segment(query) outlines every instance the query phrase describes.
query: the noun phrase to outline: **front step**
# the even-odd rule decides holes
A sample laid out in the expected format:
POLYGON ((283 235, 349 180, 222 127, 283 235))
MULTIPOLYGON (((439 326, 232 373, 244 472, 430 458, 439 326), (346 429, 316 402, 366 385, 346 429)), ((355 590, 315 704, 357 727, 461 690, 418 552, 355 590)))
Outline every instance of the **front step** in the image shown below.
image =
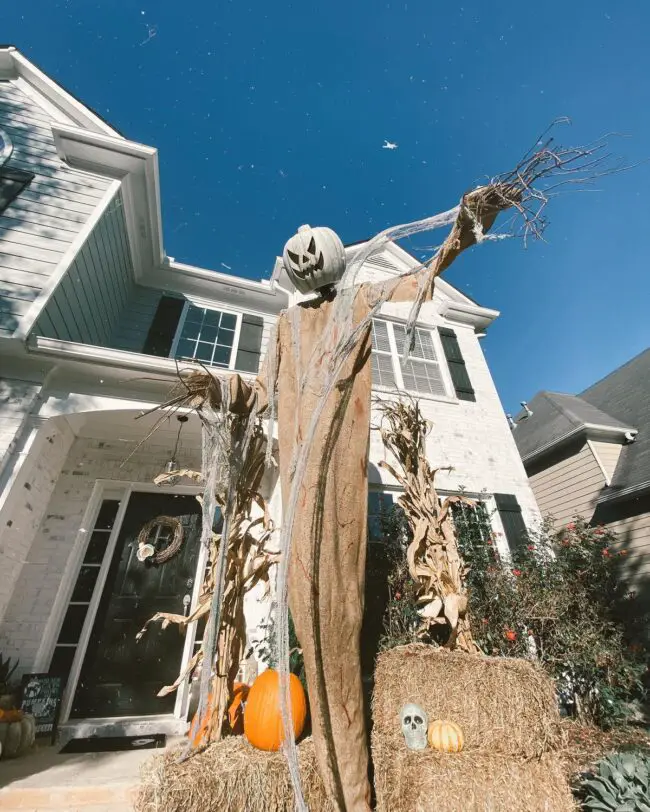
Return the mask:
POLYGON ((46 810, 65 810, 69 812, 127 812, 133 809, 138 787, 135 785, 67 787, 6 787, 0 791, 0 811, 5 812, 46 812, 46 810))

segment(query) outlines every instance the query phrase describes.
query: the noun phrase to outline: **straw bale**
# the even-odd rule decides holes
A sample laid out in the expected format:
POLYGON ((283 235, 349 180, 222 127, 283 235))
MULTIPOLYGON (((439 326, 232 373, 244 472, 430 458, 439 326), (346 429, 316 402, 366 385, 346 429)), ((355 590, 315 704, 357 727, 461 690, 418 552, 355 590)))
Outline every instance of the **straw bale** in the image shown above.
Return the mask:
POLYGON ((404 749, 397 753, 390 747, 373 739, 373 758, 375 766, 375 786, 377 797, 377 812, 487 812, 571 812, 577 808, 565 778, 560 760, 553 753, 529 761, 496 755, 487 755, 474 751, 457 754, 440 754, 430 749, 414 752, 404 749))
POLYGON ((535 758, 557 747, 559 735, 559 717, 553 682, 542 670, 529 661, 512 658, 496 658, 451 651, 421 644, 398 647, 381 653, 376 664, 373 704, 373 740, 396 750, 406 749, 399 723, 399 713, 404 703, 413 702, 423 707, 431 720, 444 719, 456 722, 464 732, 466 751, 477 751, 519 758, 535 758))
MULTIPOLYGON (((255 749, 241 736, 225 738, 183 762, 178 764, 178 756, 183 750, 171 750, 143 764, 141 785, 135 805, 136 812, 294 812, 295 804, 285 757, 282 753, 269 753, 255 749)), ((315 812, 332 812, 316 769, 312 739, 306 739, 298 747, 302 785, 309 808, 315 812)))

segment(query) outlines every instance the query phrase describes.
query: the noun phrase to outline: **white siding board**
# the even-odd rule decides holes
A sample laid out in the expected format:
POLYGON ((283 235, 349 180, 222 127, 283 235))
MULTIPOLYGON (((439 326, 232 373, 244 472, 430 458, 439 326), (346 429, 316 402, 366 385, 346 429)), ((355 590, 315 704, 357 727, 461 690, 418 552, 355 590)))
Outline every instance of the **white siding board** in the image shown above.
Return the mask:
MULTIPOLYGON (((57 155, 51 128, 52 116, 37 100, 23 92, 13 81, 0 82, 0 124, 9 134, 14 144, 14 150, 8 166, 33 172, 35 177, 0 217, 0 288, 7 298, 3 311, 12 315, 3 319, 3 331, 10 334, 20 326, 20 320, 27 311, 17 303, 35 299, 34 292, 43 290, 81 229, 97 208, 111 183, 112 179, 68 167, 57 155), (31 272, 33 279, 26 277, 31 272)), ((48 324, 55 323, 58 318, 69 317, 67 302, 62 301, 56 314, 50 316, 48 324)))
POLYGON ((57 217, 54 224, 52 218, 36 212, 24 211, 18 211, 13 205, 0 215, 0 228, 9 228, 21 232, 34 233, 34 225, 43 227, 37 233, 47 237, 64 240, 69 244, 77 233, 79 227, 76 223, 57 217), (65 234, 70 233, 70 238, 65 234))

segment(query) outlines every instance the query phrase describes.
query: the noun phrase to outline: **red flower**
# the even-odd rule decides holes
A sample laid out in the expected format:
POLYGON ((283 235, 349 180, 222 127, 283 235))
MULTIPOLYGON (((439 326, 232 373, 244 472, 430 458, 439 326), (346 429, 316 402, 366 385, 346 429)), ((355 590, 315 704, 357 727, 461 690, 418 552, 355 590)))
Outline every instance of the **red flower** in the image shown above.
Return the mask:
POLYGON ((535 550, 535 546, 533 545, 528 545, 527 548, 529 550, 535 550))
POLYGON ((512 572, 512 574, 516 576, 520 576, 521 574, 521 570, 517 569, 513 569, 512 572))
POLYGON ((567 529, 570 531, 576 530, 575 529, 575 523, 572 522, 567 525, 567 529))
POLYGON ((602 555, 607 558, 610 554, 608 549, 606 548, 605 547, 602 551, 602 555))
POLYGON ((565 538, 562 542, 562 545, 566 547, 570 546, 570 541, 566 539, 565 538))
POLYGON ((508 629, 507 628, 504 632, 504 636, 508 641, 513 642, 516 640, 517 636, 516 632, 512 630, 508 629))
POLYGON ((595 529, 594 534, 599 536, 603 535, 605 533, 605 529, 601 526, 599 526, 599 527, 595 529))
POLYGON ((487 543, 488 546, 492 546, 493 542, 490 540, 488 540, 487 543))
POLYGON ((487 618, 483 618, 482 621, 483 624, 486 625, 487 625, 489 621, 488 620, 487 618))
POLYGON ((400 600, 401 598, 401 593, 397 592, 395 594, 395 598, 396 600, 400 600))

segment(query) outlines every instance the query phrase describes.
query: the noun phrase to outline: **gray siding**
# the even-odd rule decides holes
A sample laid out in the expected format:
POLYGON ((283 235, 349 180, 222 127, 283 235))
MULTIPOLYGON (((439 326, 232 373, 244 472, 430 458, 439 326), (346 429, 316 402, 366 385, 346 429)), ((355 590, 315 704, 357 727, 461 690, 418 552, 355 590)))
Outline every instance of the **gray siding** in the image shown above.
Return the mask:
POLYGON ((599 460, 605 470, 609 483, 612 480, 623 446, 619 443, 600 442, 592 441, 592 445, 599 460))
POLYGON ((128 244, 121 192, 119 191, 97 223, 39 317, 34 331, 37 335, 101 346, 108 346, 127 304, 131 300, 134 288, 132 264, 128 244))
POLYGON ((565 450, 560 458, 552 458, 536 469, 529 467, 530 484, 542 514, 553 516, 557 526, 565 525, 578 515, 590 520, 594 512, 597 500, 605 484, 605 477, 588 444, 584 442, 565 450))
POLYGON ((146 338, 152 323, 159 301, 165 291, 133 285, 128 302, 117 325, 110 343, 111 348, 133 352, 142 352, 146 338))
POLYGON ((34 172, 35 178, 0 216, 0 335, 11 335, 18 327, 22 318, 54 272, 61 258, 94 210, 110 184, 111 180, 67 167, 57 155, 51 130, 51 120, 48 113, 10 81, 0 81, 0 127, 10 135, 14 148, 8 167, 34 172))

